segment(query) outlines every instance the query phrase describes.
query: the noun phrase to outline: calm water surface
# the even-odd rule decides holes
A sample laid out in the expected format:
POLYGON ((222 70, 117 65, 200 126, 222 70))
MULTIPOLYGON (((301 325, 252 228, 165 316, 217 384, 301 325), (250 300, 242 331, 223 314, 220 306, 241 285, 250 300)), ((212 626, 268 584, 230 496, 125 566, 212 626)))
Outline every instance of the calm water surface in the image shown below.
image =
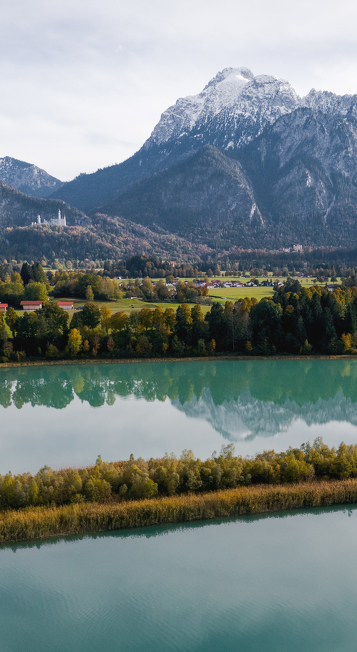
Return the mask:
POLYGON ((236 520, 142 529, 82 538, 70 538, 27 545, 14 545, 0 548, 0 648, 2 652, 142 652, 192 651, 293 652, 355 652, 357 636, 357 510, 335 509, 243 518, 236 520))
POLYGON ((0 473, 35 471, 47 464, 53 468, 93 464, 99 453, 105 461, 128 459, 130 453, 147 458, 173 452, 178 456, 186 447, 202 458, 208 457, 223 445, 234 441, 237 453, 247 455, 271 448, 281 451, 321 436, 328 445, 337 445, 343 440, 347 443, 357 443, 357 360, 265 360, 240 361, 149 363, 106 365, 102 364, 0 369, 0 473))
MULTIPOLYGON (((137 530, 0 547, 0 652, 107 652, 215 651, 270 652, 355 652, 357 648, 357 510, 331 509, 137 530)), ((148 457, 190 448, 202 458, 229 442, 235 442, 237 452, 244 455, 274 447, 277 451, 322 436, 328 444, 357 443, 357 361, 328 360, 298 361, 230 361, 39 367, 0 370, 0 472, 36 471, 45 464, 54 467, 92 464, 99 453, 106 460, 126 459, 131 455, 148 457)))

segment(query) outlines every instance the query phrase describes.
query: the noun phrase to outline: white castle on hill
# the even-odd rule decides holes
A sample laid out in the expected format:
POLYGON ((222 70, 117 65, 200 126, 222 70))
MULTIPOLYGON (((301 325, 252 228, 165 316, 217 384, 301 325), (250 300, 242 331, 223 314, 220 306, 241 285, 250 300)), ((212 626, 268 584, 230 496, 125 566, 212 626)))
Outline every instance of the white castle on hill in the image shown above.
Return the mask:
POLYGON ((58 210, 58 216, 59 217, 50 219, 49 221, 44 219, 42 221, 40 215, 37 216, 37 221, 31 223, 32 226, 39 225, 63 226, 67 226, 66 221, 66 216, 61 217, 61 212, 62 211, 58 210))

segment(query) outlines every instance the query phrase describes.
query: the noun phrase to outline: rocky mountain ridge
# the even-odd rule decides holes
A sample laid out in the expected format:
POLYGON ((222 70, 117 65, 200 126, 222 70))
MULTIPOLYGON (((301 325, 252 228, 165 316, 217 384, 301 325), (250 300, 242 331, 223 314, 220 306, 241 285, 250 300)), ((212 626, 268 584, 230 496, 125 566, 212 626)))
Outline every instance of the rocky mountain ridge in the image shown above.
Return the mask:
MULTIPOLYGON (((126 220, 133 232, 140 226, 148 230, 150 242, 155 243, 154 233, 181 238, 198 246, 218 251, 253 247, 273 249, 298 243, 310 246, 349 246, 357 244, 357 95, 338 96, 330 92, 313 90, 301 99, 287 81, 268 75, 255 76, 248 68, 227 68, 215 76, 198 95, 181 98, 164 112, 149 138, 137 153, 123 163, 100 170, 90 175, 82 175, 57 189, 51 196, 78 208, 93 218, 97 214, 109 216, 115 233, 118 220, 126 220)), ((100 220, 94 228, 102 228, 100 220)), ((191 249, 186 243, 182 250, 191 249)))
POLYGON ((274 248, 295 242, 310 246, 339 245, 348 246, 357 239, 357 118, 336 116, 307 108, 300 108, 283 116, 263 130, 262 134, 240 149, 225 151, 209 145, 182 161, 137 183, 103 207, 103 212, 118 215, 148 226, 155 225, 220 250, 234 246, 246 248, 252 246, 274 248))
POLYGON ((227 68, 216 75, 198 95, 181 98, 163 113, 159 122, 143 146, 143 150, 147 150, 154 144, 162 146, 172 140, 179 140, 189 135, 197 140, 197 144, 207 144, 207 135, 210 134, 210 144, 226 149, 236 148, 246 144, 261 132, 266 124, 272 124, 279 116, 289 113, 300 106, 300 99, 287 81, 266 75, 255 76, 248 68, 227 68))
MULTIPOLYGON (((139 151, 121 164, 102 169, 90 175, 83 175, 62 186, 54 195, 89 213, 101 209, 136 183, 187 158, 208 144, 228 152, 240 150, 260 136, 263 131, 282 117, 302 108, 306 108, 332 115, 355 116, 357 109, 357 95, 339 96, 329 92, 312 90, 306 97, 301 98, 287 81, 268 75, 255 76, 248 68, 226 68, 215 76, 198 95, 181 98, 164 112, 152 133, 139 151)), ((296 134, 297 139, 304 136, 296 134)))
POLYGON ((30 196, 45 198, 49 196, 63 185, 62 181, 50 175, 44 170, 35 165, 12 158, 8 156, 0 158, 0 180, 10 186, 30 196))

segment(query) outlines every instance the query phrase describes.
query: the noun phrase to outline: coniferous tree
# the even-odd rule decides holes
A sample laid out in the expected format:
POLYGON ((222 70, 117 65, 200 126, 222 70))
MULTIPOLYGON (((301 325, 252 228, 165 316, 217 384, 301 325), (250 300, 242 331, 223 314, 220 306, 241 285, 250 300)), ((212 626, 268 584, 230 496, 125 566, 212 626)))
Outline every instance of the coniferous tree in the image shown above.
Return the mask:
POLYGON ((32 280, 33 280, 33 269, 31 265, 30 265, 26 262, 24 262, 21 269, 21 277, 25 286, 32 280))

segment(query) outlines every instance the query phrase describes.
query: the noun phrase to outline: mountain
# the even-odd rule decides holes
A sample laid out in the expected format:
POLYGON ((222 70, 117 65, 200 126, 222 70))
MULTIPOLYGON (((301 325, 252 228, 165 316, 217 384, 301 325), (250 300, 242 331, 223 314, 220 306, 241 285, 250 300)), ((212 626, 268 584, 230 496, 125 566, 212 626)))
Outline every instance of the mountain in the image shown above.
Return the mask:
POLYGON ((313 90, 304 98, 299 97, 288 82, 269 75, 255 75, 246 68, 227 68, 215 76, 198 95, 181 98, 164 112, 150 137, 136 154, 122 164, 103 169, 91 175, 82 175, 53 194, 93 215, 97 211, 136 222, 150 228, 157 227, 215 249, 228 250, 233 247, 266 247, 275 248, 296 242, 307 245, 349 245, 357 240, 357 154, 356 139, 357 95, 338 96, 330 92, 313 90))
POLYGON ((270 232, 275 242, 294 238, 303 244, 316 245, 332 244, 347 245, 357 240, 357 118, 352 111, 345 116, 301 107, 288 115, 283 116, 270 126, 253 142, 235 154, 252 183, 257 203, 265 221, 271 224, 270 232))
POLYGON ((76 208, 72 208, 60 200, 32 198, 0 182, 0 254, 16 260, 32 260, 63 258, 72 260, 120 258, 137 254, 147 253, 172 258, 178 256, 183 260, 191 260, 199 258, 206 253, 212 253, 208 246, 192 243, 183 237, 179 237, 159 228, 153 230, 122 218, 113 218, 99 214, 90 219, 76 208), (57 217, 58 209, 67 219, 67 228, 44 224, 31 226, 40 213, 42 221, 57 217))
POLYGON ((7 258, 18 260, 40 260, 44 258, 51 260, 58 258, 72 261, 118 259, 143 254, 191 262, 208 253, 212 254, 211 249, 204 245, 193 243, 188 240, 160 230, 155 231, 124 219, 110 217, 103 215, 96 215, 87 226, 73 225, 66 228, 56 228, 46 225, 31 227, 26 226, 0 230, 0 251, 6 251, 7 258))
MULTIPOLYGON (((300 98, 287 81, 266 75, 255 76, 248 68, 227 68, 215 76, 198 95, 181 98, 164 112, 150 137, 136 154, 121 164, 102 169, 91 175, 84 174, 56 189, 51 198, 62 200, 91 216, 90 236, 93 240, 93 251, 111 251, 111 257, 125 250, 125 237, 129 239, 127 250, 159 251, 171 256, 175 246, 181 256, 254 248, 276 249, 298 243, 309 246, 355 246, 357 242, 357 95, 338 96, 329 92, 312 90, 306 97, 300 98)), ((25 215, 22 224, 30 219, 25 215)))
POLYGON ((169 231, 219 250, 235 247, 276 247, 292 240, 305 245, 348 245, 357 239, 357 120, 350 112, 347 117, 324 113, 307 108, 300 108, 281 117, 263 130, 259 136, 240 149, 224 151, 207 145, 180 163, 176 164, 137 183, 102 208, 104 213, 119 215, 148 226, 156 225, 169 231))
POLYGON ((266 75, 255 76, 248 68, 227 68, 215 76, 198 95, 179 99, 176 104, 165 111, 150 137, 143 146, 142 151, 146 151, 155 145, 162 148, 167 148, 185 142, 194 150, 208 143, 224 149, 236 148, 247 143, 260 134, 265 125, 274 123, 280 116, 291 112, 300 105, 300 99, 287 81, 266 75))
POLYGON ((174 106, 165 111, 150 137, 136 154, 121 164, 102 169, 90 175, 83 174, 60 188, 53 195, 87 212, 93 212, 111 200, 120 192, 129 188, 132 184, 176 163, 195 153, 203 146, 209 144, 228 150, 241 147, 260 134, 266 125, 275 122, 278 117, 292 111, 300 105, 300 99, 288 82, 271 76, 261 75, 255 77, 251 71, 245 68, 227 68, 216 75, 198 95, 179 99, 174 106))
POLYGON ((31 225, 31 222, 35 222, 38 215, 43 219, 48 220, 56 218, 59 210, 65 215, 69 224, 87 225, 90 221, 82 212, 75 208, 72 208, 60 200, 36 198, 28 196, 0 181, 0 228, 7 228, 31 225))
POLYGON ((25 194, 35 197, 40 197, 45 198, 49 196, 63 185, 61 181, 50 175, 45 171, 32 164, 28 163, 7 156, 0 159, 0 180, 25 194))
POLYGON ((253 229, 264 237, 265 223, 257 204, 253 187, 249 178, 238 161, 227 156, 215 146, 207 145, 183 161, 138 183, 103 208, 105 213, 118 215, 147 226, 155 226, 188 238, 193 242, 205 244, 213 248, 222 248, 227 239, 232 242, 250 237, 253 229))

